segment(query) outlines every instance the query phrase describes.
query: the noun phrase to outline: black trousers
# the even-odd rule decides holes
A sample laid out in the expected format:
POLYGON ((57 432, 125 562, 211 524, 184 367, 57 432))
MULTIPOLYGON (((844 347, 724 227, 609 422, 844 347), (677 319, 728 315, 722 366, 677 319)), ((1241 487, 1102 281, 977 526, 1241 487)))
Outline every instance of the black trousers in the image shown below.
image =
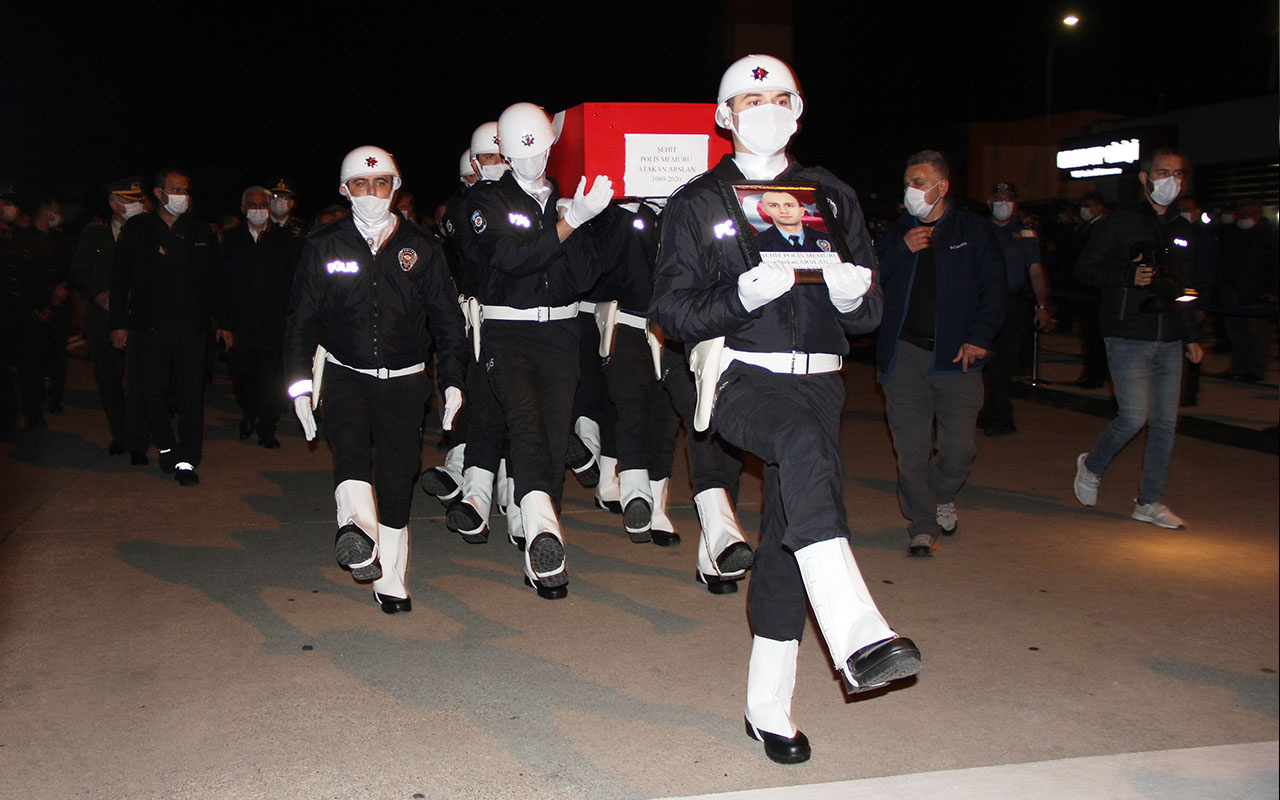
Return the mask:
POLYGON ((282 349, 250 349, 237 345, 227 351, 227 361, 235 398, 243 416, 255 422, 255 431, 261 439, 275 434, 283 411, 286 395, 283 372, 282 349))
MULTIPOLYGON (((714 429, 699 433, 694 430, 693 420, 696 404, 696 389, 682 343, 668 341, 662 356, 662 386, 677 414, 684 423, 691 478, 695 495, 707 489, 725 489, 736 505, 742 466, 742 454, 739 448, 725 441, 714 429)), ((668 460, 664 475, 670 475, 670 461, 668 460)))
POLYGON ((651 355, 644 331, 619 324, 617 329, 612 354, 602 365, 609 398, 617 413, 614 431, 620 470, 646 469, 652 481, 669 477, 679 421, 671 402, 654 375, 651 355))
POLYGON ((1022 344, 1027 335, 1034 318, 1034 300, 1019 296, 1010 297, 1007 313, 1003 324, 992 345, 993 353, 983 372, 986 388, 986 400, 977 422, 982 427, 997 427, 1012 426, 1014 422, 1009 393, 1022 344))
POLYGON ((321 406, 325 437, 333 446, 335 488, 348 479, 373 484, 381 524, 398 529, 408 524, 414 484, 420 468, 423 410, 431 394, 431 379, 427 372, 383 380, 330 363, 324 373, 321 406))
POLYGON ((618 456, 615 434, 617 412, 610 399, 599 354, 600 338, 594 315, 581 312, 577 318, 579 329, 579 377, 572 417, 575 422, 578 417, 588 417, 600 426, 601 455, 612 457, 618 456))
POLYGON ((725 439, 760 457, 764 463, 764 503, 761 540, 752 569, 748 612, 756 635, 778 640, 801 639, 807 612, 807 595, 794 553, 809 544, 850 536, 843 497, 843 469, 839 438, 840 417, 845 395, 840 373, 805 376, 777 375, 760 368, 734 362, 724 376, 713 417, 714 426, 725 439))
MULTIPOLYGON (((175 461, 198 465, 202 455, 205 374, 205 359, 208 337, 206 332, 181 326, 130 330, 128 334, 128 350, 130 382, 143 409, 151 441, 159 450, 174 449, 175 461), (176 440, 170 420, 169 392, 172 386, 174 407, 179 419, 176 440)), ((146 442, 129 444, 131 450, 146 451, 146 442)))
POLYGON ((145 418, 138 408, 130 418, 125 392, 125 351, 113 347, 110 341, 110 325, 108 312, 90 301, 85 320, 85 330, 89 344, 89 352, 100 401, 106 416, 112 441, 126 442, 130 439, 146 439, 145 418), (134 431, 132 437, 129 432, 131 423, 134 431))
POLYGON ((568 437, 571 429, 579 367, 579 323, 577 319, 547 322, 486 321, 482 333, 482 356, 490 382, 502 410, 509 441, 508 475, 516 481, 513 502, 518 503, 530 491, 545 491, 558 506, 562 495, 568 437))
POLYGON ((485 371, 484 365, 469 360, 466 377, 466 401, 460 414, 466 416, 465 429, 455 432, 454 443, 466 442, 464 469, 475 467, 496 474, 502 457, 506 450, 505 429, 502 410, 485 371))

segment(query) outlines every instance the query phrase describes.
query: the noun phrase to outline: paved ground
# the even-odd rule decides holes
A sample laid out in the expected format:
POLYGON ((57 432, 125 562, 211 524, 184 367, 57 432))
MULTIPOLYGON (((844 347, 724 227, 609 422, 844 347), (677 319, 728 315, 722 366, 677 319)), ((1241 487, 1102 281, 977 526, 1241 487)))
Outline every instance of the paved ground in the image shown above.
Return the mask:
MULTIPOLYGON (((445 530, 439 505, 420 495, 412 519, 414 613, 390 618, 331 561, 332 507, 328 453, 306 448, 292 425, 274 453, 235 440, 236 416, 223 381, 211 388, 201 486, 184 489, 158 472, 107 455, 87 363, 73 358, 68 411, 43 432, 17 431, 0 440, 0 797, 432 798, 487 797, 667 797, 876 779, 889 795, 943 796, 937 785, 979 787, 966 796, 1007 796, 998 783, 1021 764, 1048 796, 1073 796, 1061 775, 1091 768, 1101 782, 1125 763, 1159 776, 1126 754, 1152 753, 1173 777, 1096 793, 1115 797, 1274 797, 1277 726, 1277 457, 1253 450, 1179 436, 1167 499, 1191 527, 1172 533, 1127 519, 1142 457, 1136 442, 1113 464, 1096 510, 1079 507, 1070 491, 1075 454, 1087 448, 1106 421, 1077 411, 1016 400, 1019 434, 980 441, 979 463, 960 498, 961 528, 930 561, 907 560, 883 409, 867 367, 847 368, 846 494, 858 560, 887 618, 923 649, 926 671, 911 685, 846 701, 815 630, 802 646, 796 717, 815 745, 813 760, 797 767, 774 766, 743 733, 741 718, 749 638, 742 595, 715 598, 693 583, 695 520, 682 465, 675 480, 673 516, 688 540, 673 550, 629 543, 618 518, 592 508, 589 492, 572 485, 565 502, 572 592, 565 602, 543 602, 521 585, 518 554, 498 532, 487 546, 469 546, 445 530)), ((759 528, 759 479, 746 477, 741 514, 748 530, 759 528)), ((826 796, 857 797, 857 782, 826 796)))

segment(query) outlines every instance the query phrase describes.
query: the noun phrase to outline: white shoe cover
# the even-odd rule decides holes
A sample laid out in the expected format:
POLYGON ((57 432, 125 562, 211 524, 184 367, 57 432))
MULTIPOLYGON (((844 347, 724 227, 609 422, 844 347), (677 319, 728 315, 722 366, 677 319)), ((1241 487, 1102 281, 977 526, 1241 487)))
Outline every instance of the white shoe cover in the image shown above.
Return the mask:
POLYGON ((601 503, 616 502, 621 502, 621 492, 620 479, 618 471, 618 460, 612 457, 601 455, 598 460, 600 471, 600 478, 595 490, 596 497, 601 503))
POLYGON ((465 456, 465 443, 454 446, 447 451, 444 463, 441 467, 459 486, 462 484, 463 479, 465 456))
POLYGON ((385 597, 402 598, 409 598, 406 580, 409 551, 409 535, 408 528, 393 529, 379 524, 380 561, 383 571, 382 577, 372 582, 373 591, 385 597))
POLYGON ((493 472, 476 467, 470 467, 463 472, 463 479, 460 485, 462 490, 462 500, 472 506, 487 524, 489 518, 494 490, 495 476, 493 472))
POLYGON ((495 482, 496 487, 495 492, 495 498, 502 513, 506 514, 511 503, 513 491, 512 485, 509 481, 507 474, 507 463, 505 458, 500 460, 497 474, 495 482))
POLYGON ((509 501, 505 508, 505 515, 507 520, 508 538, 513 545, 519 546, 519 542, 523 542, 525 537, 522 514, 520 506, 509 500, 515 496, 514 479, 507 477, 504 483, 506 487, 506 496, 509 501))
POLYGON ((369 560, 348 566, 357 568, 364 567, 378 560, 380 534, 373 488, 367 481, 347 480, 339 484, 335 490, 336 513, 338 529, 350 524, 355 524, 374 542, 373 553, 369 560))
POLYGON ((650 489, 653 500, 652 505, 652 516, 651 529, 675 533, 676 529, 673 522, 666 513, 668 501, 669 477, 659 480, 650 480, 650 489))
POLYGON ((757 730, 793 739, 799 732, 790 717, 797 672, 798 640, 778 641, 756 635, 753 639, 748 671, 746 718, 757 730))
POLYGON ((526 537, 524 560, 525 575, 532 581, 539 582, 547 586, 560 586, 567 581, 564 553, 564 539, 552 500, 547 493, 540 491, 530 491, 522 498, 520 504, 520 512, 526 537), (536 540, 544 534, 551 534, 559 543, 560 556, 558 565, 553 568, 536 572, 531 558, 536 540))
POLYGON ((725 549, 736 543, 746 541, 743 535, 727 491, 721 488, 700 491, 694 498, 701 525, 701 530, 698 554, 698 569, 704 575, 734 579, 745 575, 746 570, 722 573, 715 560, 725 549))
POLYGON ((849 655, 866 646, 895 636, 872 599, 854 559, 848 540, 840 537, 808 545, 795 553, 808 597, 834 665, 843 672, 849 655))
POLYGON ((573 428, 575 434, 580 438, 591 454, 594 460, 599 461, 602 449, 600 427, 596 421, 584 416, 580 416, 575 420, 573 428))

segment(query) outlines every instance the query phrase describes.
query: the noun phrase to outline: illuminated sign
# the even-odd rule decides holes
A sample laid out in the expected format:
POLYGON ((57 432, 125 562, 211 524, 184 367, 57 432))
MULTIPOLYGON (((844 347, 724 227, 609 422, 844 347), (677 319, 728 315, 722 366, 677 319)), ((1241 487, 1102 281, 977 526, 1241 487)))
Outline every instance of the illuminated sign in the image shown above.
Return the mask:
POLYGON ((1177 145, 1177 126, 1159 125, 1141 125, 1091 134, 1062 140, 1056 150, 1055 164, 1062 179, 1093 179, 1137 174, 1143 154, 1152 152, 1159 147, 1177 145))
MULTIPOLYGON (((1136 163, 1140 157, 1140 143, 1137 138, 1109 142, 1105 145, 1058 151, 1055 162, 1060 169, 1074 169, 1084 167, 1099 167, 1103 165, 1136 163)), ((1104 174, 1118 174, 1120 170, 1114 172, 1104 174)))

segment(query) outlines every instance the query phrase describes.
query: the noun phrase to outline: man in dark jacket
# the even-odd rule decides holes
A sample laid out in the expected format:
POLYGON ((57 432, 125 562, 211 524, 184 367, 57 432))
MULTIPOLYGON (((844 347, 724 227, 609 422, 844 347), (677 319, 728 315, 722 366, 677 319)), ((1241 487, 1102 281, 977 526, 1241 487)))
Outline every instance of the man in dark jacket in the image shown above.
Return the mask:
POLYGON ((839 428, 845 388, 838 372, 849 346, 846 334, 870 332, 880 319, 881 296, 874 278, 875 258, 855 191, 823 168, 805 168, 789 159, 786 149, 803 109, 803 99, 789 65, 771 56, 749 55, 732 64, 722 77, 715 116, 718 125, 732 131, 735 152, 673 194, 664 214, 651 317, 670 337, 714 351, 718 339, 722 348, 718 365, 703 365, 717 389, 712 423, 724 439, 761 457, 766 473, 761 545, 754 555, 749 607, 754 636, 748 671, 746 730, 775 762, 796 763, 809 759, 811 746, 790 717, 799 641, 805 627, 809 600, 834 664, 850 693, 864 691, 919 672, 920 652, 910 640, 897 636, 877 609, 852 555, 844 503, 839 428), (752 229, 738 230, 740 215, 725 202, 735 192, 729 184, 747 179, 783 183, 816 182, 829 201, 854 263, 834 259, 822 268, 823 283, 797 284, 794 267, 781 258, 750 264, 738 237, 753 237, 752 229))
POLYGON ((1172 149, 1160 149, 1143 158, 1140 174, 1141 198, 1136 206, 1118 210, 1099 223, 1075 269, 1079 281, 1101 288, 1101 323, 1118 406, 1117 416, 1087 452, 1079 454, 1073 489, 1082 505, 1095 506, 1100 479, 1113 458, 1145 425, 1148 431, 1139 496, 1131 518, 1166 528, 1184 528, 1184 523, 1162 502, 1175 436, 1183 351, 1194 364, 1203 357, 1201 346, 1190 293, 1184 291, 1196 275, 1197 256, 1209 243, 1203 226, 1185 220, 1171 207, 1182 192, 1186 158, 1172 149))
POLYGON ((907 210, 880 240, 879 254, 885 298, 884 318, 877 336, 878 380, 884 385, 887 415, 898 459, 900 505, 908 521, 909 555, 928 558, 936 547, 935 533, 954 534, 958 523, 954 497, 967 479, 975 454, 975 420, 984 400, 981 372, 1004 318, 1008 296, 1004 257, 988 221, 954 207, 949 197, 949 166, 941 153, 925 150, 908 158, 905 176, 907 210))

